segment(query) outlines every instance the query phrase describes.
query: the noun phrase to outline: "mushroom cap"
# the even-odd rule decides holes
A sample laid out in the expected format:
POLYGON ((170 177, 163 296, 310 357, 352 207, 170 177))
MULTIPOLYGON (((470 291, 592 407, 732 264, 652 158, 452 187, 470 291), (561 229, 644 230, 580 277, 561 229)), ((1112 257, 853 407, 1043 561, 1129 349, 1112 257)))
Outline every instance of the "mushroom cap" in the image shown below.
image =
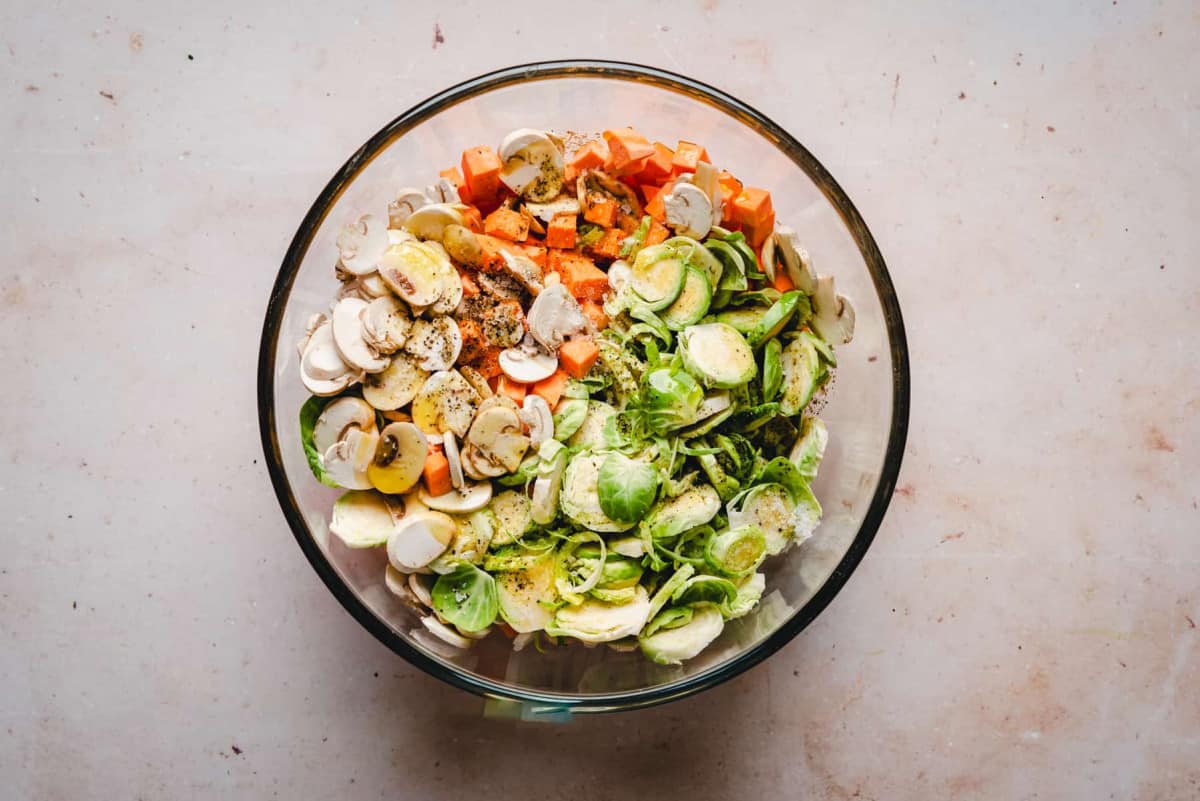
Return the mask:
POLYGON ((329 478, 339 485, 348 489, 367 490, 373 488, 366 471, 374 455, 379 438, 377 431, 373 427, 368 430, 353 428, 348 429, 340 440, 325 451, 321 457, 321 464, 329 478))
POLYGON ((370 214, 360 217, 356 222, 345 225, 337 236, 336 245, 339 251, 339 266, 348 273, 355 275, 363 275, 374 271, 388 246, 387 221, 370 214))
POLYGON ((579 304, 562 284, 553 284, 545 288, 532 303, 527 314, 529 332, 536 341, 549 351, 553 352, 557 350, 567 335, 583 332, 587 327, 587 321, 579 304))
POLYGON ((324 453, 331 447, 344 438, 349 429, 354 428, 372 431, 375 427, 375 412, 367 402, 355 397, 343 397, 330 402, 322 411, 313 427, 313 443, 318 453, 324 453))
POLYGON ((388 204, 389 226, 394 229, 400 227, 417 210, 429 204, 430 200, 422 190, 412 187, 404 187, 399 190, 395 199, 388 204))
POLYGON ((526 384, 533 383, 544 380, 554 374, 558 367, 558 360, 555 356, 539 351, 531 351, 521 347, 512 347, 501 351, 498 358, 499 366, 503 373, 515 382, 526 384))
POLYGON ((342 359, 351 366, 368 373, 379 373, 387 367, 388 360, 379 356, 364 339, 363 314, 369 304, 360 298, 347 297, 338 301, 333 310, 332 317, 332 330, 334 343, 342 359))
POLYGON ((491 499, 493 491, 491 481, 480 481, 482 482, 465 484, 461 489, 457 489, 439 496, 433 496, 422 486, 418 493, 421 500, 429 509, 454 514, 465 514, 479 510, 487 506, 491 499))
POLYGON ((380 353, 390 354, 404 346, 413 323, 407 309, 400 300, 390 294, 384 297, 378 297, 370 302, 362 314, 363 337, 368 344, 380 353))
POLYGON ((358 373, 340 357, 334 342, 332 324, 324 321, 312 333, 308 338, 300 362, 302 383, 313 394, 319 396, 331 396, 339 393, 358 380, 358 373), (328 375, 335 371, 339 362, 343 373, 327 378, 320 378, 312 375, 312 370, 316 369, 320 375, 328 375))
POLYGON ((812 327, 821 338, 832 344, 844 344, 850 342, 854 334, 855 316, 853 306, 847 297, 836 293, 833 276, 820 276, 817 280, 816 290, 813 296, 814 312, 812 327))
POLYGON ((562 189, 564 178, 564 161, 562 152, 554 141, 544 132, 532 129, 519 129, 507 135, 500 144, 499 155, 503 165, 499 179, 514 192, 534 201, 547 201, 556 197, 562 189))
POLYGON ((422 369, 432 372, 451 369, 462 351, 463 341, 460 329, 452 318, 443 316, 432 319, 418 319, 412 325, 405 349, 418 360, 418 364, 422 369))
POLYGON ((705 190, 691 183, 677 182, 671 191, 664 198, 664 210, 667 223, 680 235, 689 236, 696 239, 701 239, 708 233, 712 225, 713 206, 710 197, 705 190))
POLYGON ((545 441, 553 437, 554 428, 552 412, 546 400, 538 395, 530 393, 524 398, 520 418, 529 429, 530 447, 536 449, 545 441))
POLYGON ((423 568, 440 556, 450 544, 457 532, 454 520, 442 512, 425 510, 406 514, 394 528, 387 541, 388 561, 400 572, 409 572, 423 568))
POLYGON ((466 436, 466 441, 492 464, 502 466, 506 472, 516 472, 529 446, 529 438, 522 433, 522 424, 517 412, 502 405, 495 405, 478 412, 466 436))

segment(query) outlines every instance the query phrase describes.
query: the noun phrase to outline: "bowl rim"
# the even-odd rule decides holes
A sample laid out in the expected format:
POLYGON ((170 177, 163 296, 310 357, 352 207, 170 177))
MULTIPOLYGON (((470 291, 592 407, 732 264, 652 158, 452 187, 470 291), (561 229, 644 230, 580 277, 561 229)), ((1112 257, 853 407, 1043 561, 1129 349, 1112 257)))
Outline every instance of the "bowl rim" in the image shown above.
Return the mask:
POLYGON ((343 164, 314 201, 289 245, 270 294, 262 331, 258 363, 258 416, 265 461, 280 507, 302 551, 323 582, 347 611, 383 644, 423 671, 454 686, 491 699, 513 701, 528 705, 531 714, 611 711, 643 708, 689 696, 717 685, 753 667, 789 642, 824 610, 849 579, 877 533, 894 492, 907 438, 910 395, 909 361, 905 331, 895 288, 878 247, 858 210, 830 173, 804 146, 764 114, 715 87, 666 70, 628 62, 603 60, 554 60, 517 65, 489 72, 452 86, 409 108, 378 131, 343 164), (274 385, 277 344, 288 297, 306 251, 329 210, 358 174, 393 141, 442 110, 489 91, 520 82, 561 78, 600 78, 649 83, 710 105, 756 130, 806 172, 841 217, 864 258, 883 309, 892 363, 892 416, 887 447, 876 489, 857 535, 822 587, 775 632, 753 648, 696 675, 638 690, 582 695, 524 689, 448 668, 413 647, 381 620, 350 590, 321 551, 303 519, 285 471, 276 431, 274 385))

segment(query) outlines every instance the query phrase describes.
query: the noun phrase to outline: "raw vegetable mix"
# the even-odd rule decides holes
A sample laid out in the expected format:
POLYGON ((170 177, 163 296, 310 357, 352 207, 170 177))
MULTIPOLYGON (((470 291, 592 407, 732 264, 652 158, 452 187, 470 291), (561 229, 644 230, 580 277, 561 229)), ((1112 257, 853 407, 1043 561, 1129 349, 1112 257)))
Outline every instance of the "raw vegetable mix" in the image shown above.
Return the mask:
POLYGON ((812 536, 822 510, 811 489, 829 434, 809 406, 836 366, 834 347, 851 341, 854 311, 828 276, 818 276, 792 230, 777 225, 770 195, 713 166, 704 147, 683 140, 673 149, 624 127, 590 140, 523 128, 506 135, 498 147, 471 147, 427 189, 403 188, 385 211, 349 222, 337 236, 339 292, 328 313, 313 316, 300 347, 301 378, 312 396, 299 413, 304 452, 318 481, 347 491, 333 506, 329 530, 350 547, 387 549, 386 586, 416 609, 429 632, 460 649, 498 629, 521 648, 533 636, 638 649, 657 664, 676 664, 695 656, 719 636, 727 621, 751 613, 767 585, 762 563, 812 536))

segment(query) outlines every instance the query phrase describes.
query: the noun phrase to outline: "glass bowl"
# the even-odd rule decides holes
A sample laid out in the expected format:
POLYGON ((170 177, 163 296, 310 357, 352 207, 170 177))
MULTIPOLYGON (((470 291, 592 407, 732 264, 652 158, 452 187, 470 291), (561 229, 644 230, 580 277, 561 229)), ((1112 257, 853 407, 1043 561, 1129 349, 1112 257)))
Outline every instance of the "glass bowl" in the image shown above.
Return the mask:
POLYGON ((771 655, 810 623, 831 601, 864 555, 884 516, 900 467, 908 422, 909 376, 904 329, 894 288, 879 250, 857 210, 826 169, 790 135, 760 113, 717 89, 653 68, 606 61, 572 61, 531 64, 497 71, 447 89, 398 116, 352 155, 316 199, 290 245, 271 293, 262 335, 258 374, 259 416, 265 456, 279 502, 302 550, 327 586, 357 621, 402 657, 432 675, 471 692, 513 703, 523 717, 638 708, 687 696, 726 681, 771 655), (838 351, 839 365, 822 412, 831 440, 814 488, 826 515, 812 539, 767 562, 768 590, 755 613, 730 623, 715 644, 679 668, 653 665, 640 654, 577 645, 513 652, 507 639, 496 633, 467 651, 454 651, 428 635, 412 612, 386 589, 384 549, 350 551, 328 533, 328 517, 338 492, 318 484, 308 468, 298 433, 298 410, 308 396, 299 379, 296 346, 310 314, 326 309, 335 292, 335 238, 340 226, 366 212, 383 213, 399 186, 433 183, 439 170, 458 163, 462 149, 481 143, 496 143, 505 132, 521 127, 590 132, 630 125, 651 139, 672 142, 682 138, 705 144, 716 165, 771 191, 778 220, 796 229, 820 273, 836 275, 838 289, 853 299, 857 315, 855 340, 838 351))

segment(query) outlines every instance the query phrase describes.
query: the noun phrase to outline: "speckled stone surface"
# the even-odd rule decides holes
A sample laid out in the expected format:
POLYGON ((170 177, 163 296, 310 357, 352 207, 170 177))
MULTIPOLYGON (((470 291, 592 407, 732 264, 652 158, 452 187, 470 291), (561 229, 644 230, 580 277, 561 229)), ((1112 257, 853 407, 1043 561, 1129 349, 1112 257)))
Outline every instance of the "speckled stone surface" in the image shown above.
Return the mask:
POLYGON ((5 553, 0 561, 0 794, 9 799, 356 798, 1169 799, 1200 798, 1200 238, 1198 234, 1200 19, 1191 3, 912 3, 885 17, 861 4, 603 3, 576 14, 526 15, 455 4, 114 3, 60 8, 19 0, 0 9, 0 365, 0 509, 5 553), (709 694, 644 712, 546 726, 484 719, 482 702, 411 669, 358 626, 331 597, 293 543, 263 469, 255 412, 255 356, 267 294, 284 249, 310 201, 345 157, 393 115, 444 86, 507 63, 584 54, 651 63, 721 86, 781 122, 821 159, 856 201, 889 262, 907 319, 913 368, 911 433, 897 497, 864 564, 819 621, 768 662, 709 694))

